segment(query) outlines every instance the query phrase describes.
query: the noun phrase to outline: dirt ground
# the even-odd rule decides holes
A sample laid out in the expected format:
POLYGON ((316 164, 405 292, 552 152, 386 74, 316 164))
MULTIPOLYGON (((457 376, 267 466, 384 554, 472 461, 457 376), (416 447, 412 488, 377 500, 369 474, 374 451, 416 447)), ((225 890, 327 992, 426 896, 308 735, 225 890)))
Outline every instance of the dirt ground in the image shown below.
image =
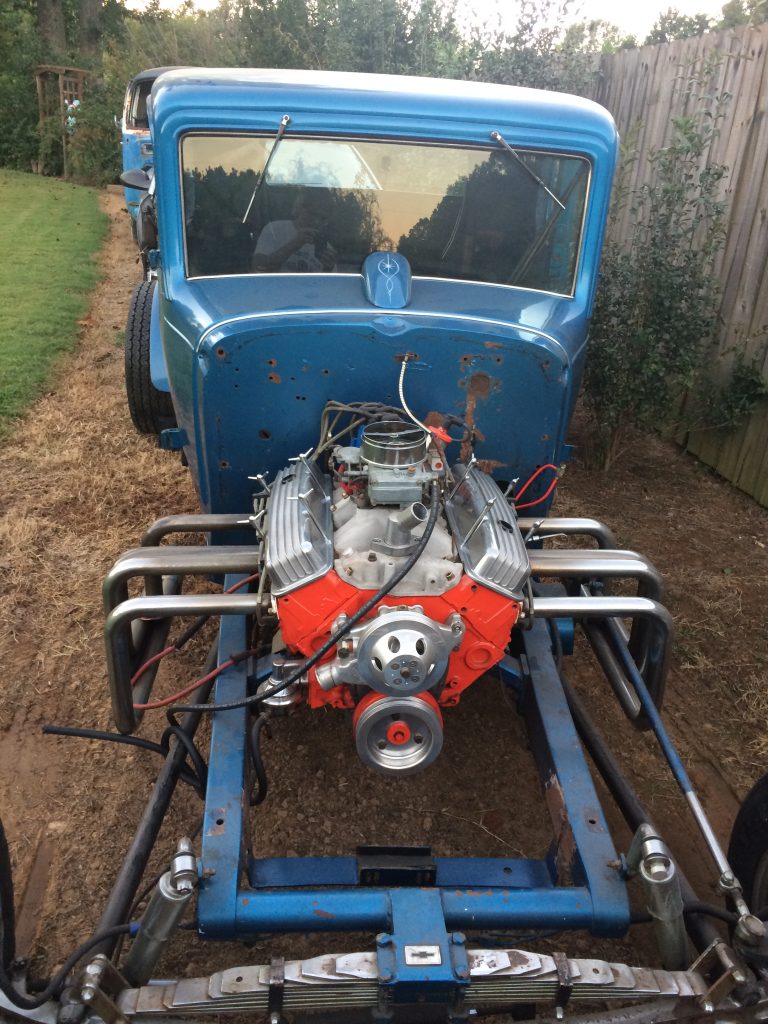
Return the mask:
MULTIPOLYGON (((130 293, 140 276, 120 195, 112 189, 102 199, 112 221, 99 285, 76 352, 63 366, 51 391, 35 405, 0 452, 0 811, 11 843, 19 921, 18 953, 33 956, 38 972, 48 971, 93 930, 159 764, 154 755, 131 748, 40 735, 43 722, 111 729, 102 637, 101 579, 120 552, 136 544, 146 525, 163 514, 196 510, 189 477, 175 456, 161 452, 131 429, 123 388, 122 335, 130 293)), ((744 792, 768 766, 768 637, 764 611, 768 597, 768 514, 694 461, 655 438, 646 438, 607 476, 587 470, 578 456, 560 485, 554 513, 600 518, 615 530, 620 546, 644 552, 664 575, 677 635, 665 717, 723 844, 744 792)), ((443 755, 429 771, 407 779, 385 780, 360 766, 344 714, 303 711, 277 726, 264 751, 272 783, 270 798, 259 816, 257 853, 348 853, 360 842, 430 843, 436 854, 542 855, 550 841, 549 827, 520 721, 503 705, 497 682, 488 679, 470 688, 459 707, 447 714, 443 755)), ((583 649, 570 674, 615 742, 630 775, 703 899, 714 899, 714 870, 650 737, 627 726, 583 649)), ((300 939, 234 951, 200 950, 191 938, 182 938, 163 964, 169 970, 189 974, 221 964, 263 962, 265 952, 304 955, 300 939)), ((178 837, 196 828, 201 806, 189 790, 179 790, 149 871, 163 869, 178 837)), ((191 679, 201 659, 200 644, 163 673, 157 688, 169 693, 191 679)), ((638 927, 627 940, 600 949, 614 960, 652 956, 646 934, 638 927)), ((148 715, 141 734, 158 739, 166 720, 148 715)), ((326 937, 317 951, 356 946, 326 937)), ((626 851, 629 835, 618 825, 616 845, 626 851)))

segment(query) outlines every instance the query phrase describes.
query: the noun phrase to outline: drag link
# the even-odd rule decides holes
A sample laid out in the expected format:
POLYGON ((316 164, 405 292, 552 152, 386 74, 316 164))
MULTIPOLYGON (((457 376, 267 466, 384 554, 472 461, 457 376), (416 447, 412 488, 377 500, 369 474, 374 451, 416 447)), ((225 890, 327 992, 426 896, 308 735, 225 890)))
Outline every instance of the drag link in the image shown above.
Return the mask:
MULTIPOLYGON (((751 913, 744 899, 742 889, 714 832, 707 816, 695 792, 690 778, 664 724, 659 711, 648 690, 641 674, 626 648, 619 647, 625 670, 636 691, 641 704, 665 758, 694 818, 719 874, 718 883, 720 889, 731 897, 739 917, 737 928, 741 939, 749 944, 757 945, 765 935, 765 925, 751 913)), ((606 627, 616 635, 619 629, 617 624, 609 620, 606 627)))

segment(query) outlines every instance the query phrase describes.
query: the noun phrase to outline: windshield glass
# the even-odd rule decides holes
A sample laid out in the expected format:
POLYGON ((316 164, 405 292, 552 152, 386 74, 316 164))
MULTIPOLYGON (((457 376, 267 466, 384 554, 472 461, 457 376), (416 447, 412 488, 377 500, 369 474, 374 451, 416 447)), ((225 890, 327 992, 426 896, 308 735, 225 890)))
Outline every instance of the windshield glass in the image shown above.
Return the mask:
POLYGON ((187 267, 188 276, 260 273, 332 272, 359 273, 364 258, 375 250, 398 251, 408 259, 414 275, 510 285, 566 295, 573 292, 590 168, 587 160, 572 155, 498 147, 478 148, 377 140, 297 137, 286 134, 276 142, 275 136, 187 135, 181 149, 187 267))

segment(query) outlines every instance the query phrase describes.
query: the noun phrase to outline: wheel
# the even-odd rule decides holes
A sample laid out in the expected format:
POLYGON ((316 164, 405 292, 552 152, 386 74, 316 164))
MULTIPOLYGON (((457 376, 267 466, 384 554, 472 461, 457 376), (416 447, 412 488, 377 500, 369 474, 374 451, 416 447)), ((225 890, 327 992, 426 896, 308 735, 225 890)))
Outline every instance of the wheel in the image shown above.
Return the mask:
POLYGON ((752 912, 759 915, 768 905, 768 773, 759 779, 745 798, 734 823, 729 846, 728 857, 731 867, 742 886, 745 898, 752 912))
POLYGON ((3 825, 0 820, 0 964, 7 969, 15 957, 15 934, 14 893, 12 880, 10 858, 3 825))
POLYGON ((125 336, 125 377, 129 411, 134 425, 140 433, 157 434, 162 430, 175 424, 175 414, 170 394, 159 390, 152 383, 150 371, 150 329, 153 297, 156 281, 143 281, 133 292, 130 303, 125 336))

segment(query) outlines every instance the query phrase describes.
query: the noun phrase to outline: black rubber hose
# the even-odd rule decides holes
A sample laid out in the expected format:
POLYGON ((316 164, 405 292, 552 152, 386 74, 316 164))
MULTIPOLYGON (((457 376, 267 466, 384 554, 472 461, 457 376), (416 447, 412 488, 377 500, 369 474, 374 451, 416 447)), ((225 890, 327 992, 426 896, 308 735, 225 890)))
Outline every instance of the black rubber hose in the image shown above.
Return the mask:
POLYGON ((316 664, 360 621, 389 593, 397 586, 411 570, 418 560, 426 547, 436 524, 439 513, 439 486, 433 482, 431 490, 430 512, 423 534, 414 550, 400 569, 348 619, 344 625, 326 641, 308 658, 277 686, 265 691, 235 701, 218 704, 200 704, 174 705, 169 709, 171 713, 184 712, 216 712, 236 709, 261 703, 295 683, 301 676, 316 664))
POLYGON ((9 967, 15 956, 15 928, 14 891, 9 851, 2 821, 0 819, 0 967, 5 968, 9 967))
MULTIPOLYGON (((698 901, 691 901, 683 903, 683 913, 685 917, 693 917, 702 915, 712 917, 734 927, 738 920, 738 915, 718 906, 698 901)), ((631 924, 644 924, 653 922, 653 916, 647 911, 632 912, 631 919, 631 924)))
MULTIPOLYGON (((44 724, 41 729, 44 735, 89 739, 106 742, 112 742, 137 747, 167 757, 169 750, 169 736, 173 735, 186 745, 188 737, 176 727, 166 729, 160 744, 143 738, 100 730, 44 724)), ((194 755, 188 747, 194 771, 182 770, 179 779, 193 788, 203 798, 207 777, 207 766, 193 743, 194 755)))
POLYGON ((260 741, 262 732, 268 720, 266 715, 262 714, 256 718, 249 732, 249 749, 253 766, 256 784, 250 796, 249 801, 250 806, 257 806, 265 800, 268 792, 268 780, 261 753, 260 741))
MULTIPOLYGON (((187 747, 177 742, 162 766, 151 795, 127 853, 119 871, 100 921, 100 929, 104 931, 127 918, 175 789, 176 784, 187 756, 187 747)), ((194 736, 200 720, 200 714, 190 714, 181 722, 181 727, 190 737, 194 736)), ((216 663, 217 647, 213 644, 203 672, 209 674, 216 663)), ((109 956, 114 951, 115 941, 105 940, 99 951, 109 956)), ((205 700, 213 684, 209 681, 201 686, 197 692, 205 700)))
MULTIPOLYGON (((204 799, 207 785, 208 767, 202 755, 192 739, 180 725, 169 725, 161 736, 161 745, 167 755, 170 748, 170 738, 174 737, 186 750, 191 762, 197 782, 194 788, 200 798, 204 799)), ((183 779, 182 773, 179 779, 183 779)))
POLYGON ((64 986, 70 973, 79 960, 95 947, 103 942, 131 932, 132 926, 127 923, 113 927, 95 935, 75 949, 54 977, 49 981, 44 990, 34 997, 25 996, 17 991, 4 967, 0 967, 0 990, 13 1005, 23 1010, 36 1010, 50 999, 56 997, 64 986))

